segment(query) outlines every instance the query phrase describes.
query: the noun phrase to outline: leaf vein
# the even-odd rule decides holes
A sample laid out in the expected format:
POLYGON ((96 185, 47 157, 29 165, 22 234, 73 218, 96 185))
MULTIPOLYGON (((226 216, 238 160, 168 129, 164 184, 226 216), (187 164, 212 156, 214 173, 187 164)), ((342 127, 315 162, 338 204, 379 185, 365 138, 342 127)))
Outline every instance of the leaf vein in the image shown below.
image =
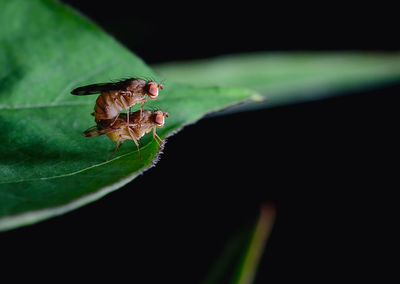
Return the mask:
MULTIPOLYGON (((48 180, 65 177, 75 175, 99 166, 105 165, 109 163, 129 155, 137 153, 137 151, 134 151, 127 153, 116 157, 110 160, 97 164, 72 172, 60 175, 53 176, 47 177, 43 177, 28 179, 23 179, 11 181, 6 181, 0 182, 0 184, 8 184, 26 182, 44 180, 48 180)), ((144 149, 150 145, 152 144, 150 143, 147 144, 140 148, 144 149)))
POLYGON ((55 103, 56 102, 51 103, 47 103, 30 105, 18 105, 14 106, 0 105, 0 110, 6 109, 9 110, 28 109, 51 107, 71 106, 88 105, 90 105, 94 103, 92 102, 81 102, 65 101, 67 102, 55 103))
POLYGON ((84 76, 80 76, 68 83, 65 88, 64 87, 56 97, 54 101, 54 103, 56 103, 61 99, 63 94, 73 87, 75 85, 92 77, 97 75, 103 71, 113 66, 117 63, 117 60, 114 60, 110 62, 106 62, 106 63, 99 66, 89 73, 84 76))

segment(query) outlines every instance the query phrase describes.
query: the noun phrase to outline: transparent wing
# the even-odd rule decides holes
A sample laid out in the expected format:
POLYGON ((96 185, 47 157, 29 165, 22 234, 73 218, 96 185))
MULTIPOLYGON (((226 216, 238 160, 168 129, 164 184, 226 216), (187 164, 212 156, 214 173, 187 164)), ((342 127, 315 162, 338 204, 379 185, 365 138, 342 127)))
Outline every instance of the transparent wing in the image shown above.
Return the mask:
POLYGON ((118 83, 100 83, 96 84, 93 84, 80 87, 77 88, 71 91, 71 94, 76 95, 88 95, 95 94, 103 92, 112 90, 116 90, 120 88, 120 86, 118 86, 118 83))
POLYGON ((135 78, 130 78, 115 82, 104 83, 100 83, 92 84, 80 87, 77 88, 71 91, 71 94, 76 95, 89 95, 114 90, 118 90, 125 91, 127 87, 135 78))
POLYGON ((116 131, 120 129, 118 128, 99 128, 98 126, 94 126, 86 130, 81 134, 86 137, 95 137, 100 136, 102 135, 111 133, 116 131))

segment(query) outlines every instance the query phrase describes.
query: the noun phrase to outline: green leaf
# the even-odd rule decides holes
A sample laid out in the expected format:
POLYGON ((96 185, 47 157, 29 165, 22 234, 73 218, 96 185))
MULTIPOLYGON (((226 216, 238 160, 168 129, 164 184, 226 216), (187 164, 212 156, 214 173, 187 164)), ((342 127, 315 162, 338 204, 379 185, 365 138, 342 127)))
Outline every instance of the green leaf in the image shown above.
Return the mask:
MULTIPOLYGON (((74 96, 69 93, 75 87, 91 83, 102 82, 128 77, 149 77, 162 81, 143 61, 102 31, 90 21, 68 7, 53 1, 39 0, 23 1, 1 1, 0 8, 0 119, 1 130, 0 171, 0 230, 6 230, 29 224, 67 212, 97 199, 129 182, 154 163, 159 153, 158 144, 148 135, 143 138, 141 148, 142 159, 139 159, 135 144, 127 140, 111 161, 106 161, 116 144, 104 136, 92 138, 82 137, 81 132, 95 124, 91 114, 97 96, 74 96)), ((198 87, 166 81, 158 100, 147 104, 145 108, 160 108, 169 113, 165 127, 156 131, 163 139, 186 125, 195 122, 207 113, 221 109, 253 97, 253 91, 239 87, 198 87)))
POLYGON ((384 84, 398 83, 400 79, 400 53, 396 52, 388 53, 366 52, 270 52, 268 53, 259 53, 223 56, 211 59, 193 61, 165 63, 153 66, 156 71, 174 81, 185 83, 190 82, 199 86, 215 85, 222 86, 239 86, 251 88, 260 93, 266 99, 260 104, 248 104, 236 108, 239 110, 268 107, 291 103, 296 103, 323 98, 360 89, 380 86, 384 84))

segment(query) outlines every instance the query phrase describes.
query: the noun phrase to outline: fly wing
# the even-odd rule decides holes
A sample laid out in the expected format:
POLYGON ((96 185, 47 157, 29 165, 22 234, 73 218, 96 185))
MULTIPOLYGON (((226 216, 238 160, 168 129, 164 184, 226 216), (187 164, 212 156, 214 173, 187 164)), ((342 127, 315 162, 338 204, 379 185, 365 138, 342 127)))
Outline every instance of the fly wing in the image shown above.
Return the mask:
POLYGON ((126 88, 129 79, 125 80, 123 80, 118 82, 102 83, 93 84, 80 87, 77 88, 71 91, 71 94, 76 95, 88 95, 100 93, 113 90, 119 90, 124 91, 126 88))
POLYGON ((95 94, 111 90, 117 88, 113 85, 115 85, 115 83, 101 83, 97 84, 93 84, 80 87, 77 88, 71 91, 71 94, 76 95, 88 95, 95 94))
POLYGON ((118 128, 99 128, 98 126, 94 126, 86 130, 82 133, 83 136, 88 137, 95 137, 100 136, 106 134, 108 134, 116 131, 120 129, 118 128))

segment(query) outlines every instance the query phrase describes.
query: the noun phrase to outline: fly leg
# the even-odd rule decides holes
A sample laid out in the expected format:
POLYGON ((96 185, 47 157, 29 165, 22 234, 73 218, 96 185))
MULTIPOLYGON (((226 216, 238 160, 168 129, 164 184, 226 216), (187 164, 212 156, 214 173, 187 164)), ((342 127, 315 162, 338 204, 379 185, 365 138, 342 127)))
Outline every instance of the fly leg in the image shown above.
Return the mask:
POLYGON ((123 138, 128 139, 132 139, 134 142, 136 144, 139 156, 139 159, 141 159, 141 154, 139 144, 135 136, 131 135, 131 136, 124 135, 123 138))
POLYGON ((156 129, 154 126, 153 131, 153 137, 161 149, 163 149, 162 143, 165 142, 157 135, 156 130, 156 129))
MULTIPOLYGON (((123 105, 123 106, 127 111, 127 125, 128 125, 127 127, 129 134, 133 141, 134 140, 135 142, 135 138, 136 139, 134 134, 130 128, 129 125, 129 121, 130 107, 128 107, 128 105, 124 97, 122 96, 121 95, 120 99, 123 105)), ((140 153, 139 151, 139 155, 140 157, 140 153)))
POLYGON ((110 125, 111 126, 113 126, 117 120, 119 116, 117 115, 113 121, 110 125))
POLYGON ((127 110, 127 124, 129 125, 130 112, 130 108, 125 109, 127 110))
POLYGON ((124 108, 126 109, 127 113, 127 122, 129 125, 129 121, 130 107, 128 105, 128 104, 123 96, 121 96, 120 99, 124 108))
POLYGON ((110 160, 112 157, 116 152, 119 148, 121 144, 122 144, 124 140, 122 138, 120 134, 118 141, 117 140, 117 144, 114 150, 110 156, 108 157, 106 161, 110 160))
POLYGON ((146 102, 145 100, 141 105, 140 110, 140 121, 142 119, 142 115, 144 106, 146 102))

